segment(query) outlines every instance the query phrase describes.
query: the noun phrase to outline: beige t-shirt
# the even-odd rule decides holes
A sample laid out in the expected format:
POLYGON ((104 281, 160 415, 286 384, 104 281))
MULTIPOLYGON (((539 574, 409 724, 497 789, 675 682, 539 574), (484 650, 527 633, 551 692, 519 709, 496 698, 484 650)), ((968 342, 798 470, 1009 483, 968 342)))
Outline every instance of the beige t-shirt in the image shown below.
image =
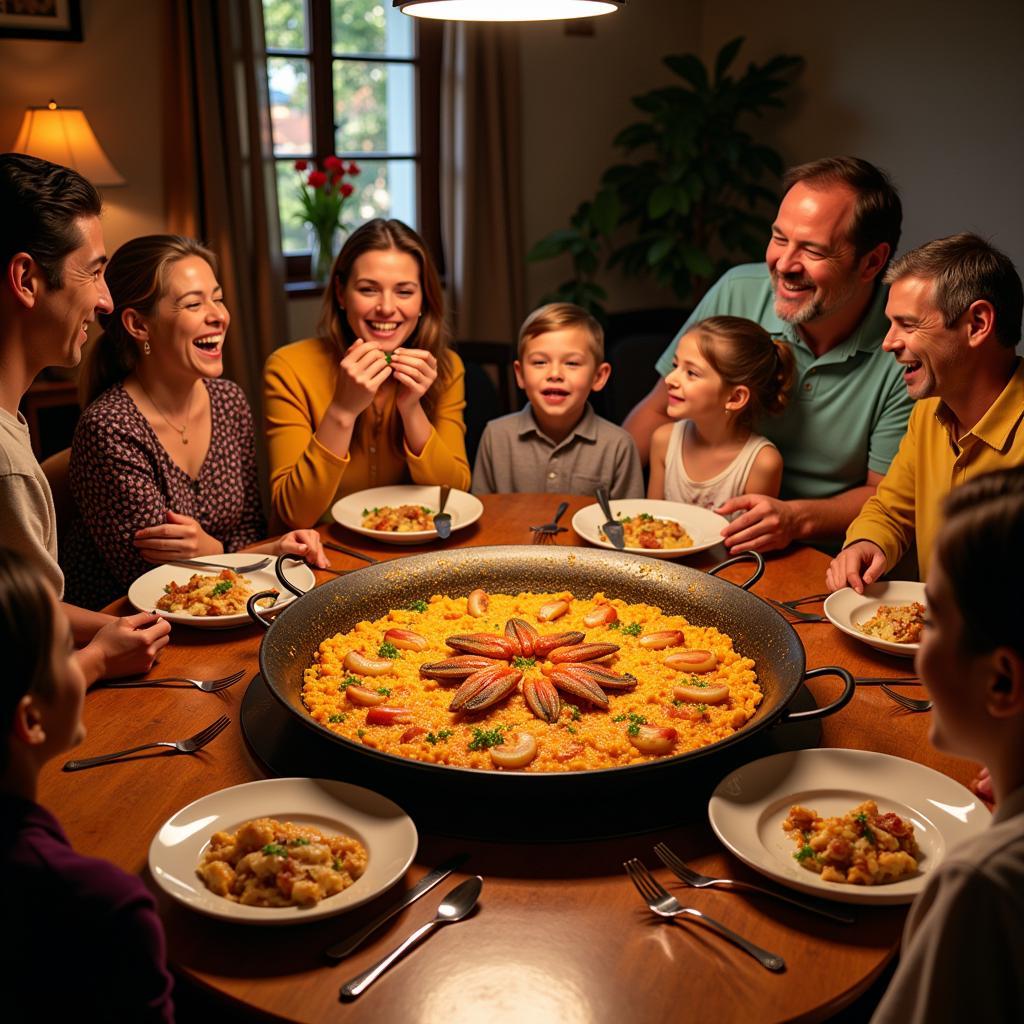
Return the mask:
POLYGON ((1021 969, 1024 946, 1024 787, 1019 787, 999 805, 989 827, 982 834, 949 850, 910 909, 904 933, 899 966, 872 1019, 872 1024, 961 1024, 965 1022, 1007 1022, 1024 1020, 1024 973, 1021 969))
POLYGON ((64 578, 57 561, 57 538, 56 515, 49 484, 32 450, 28 425, 20 413, 16 417, 0 408, 0 545, 19 551, 39 567, 59 598, 63 596, 64 578))

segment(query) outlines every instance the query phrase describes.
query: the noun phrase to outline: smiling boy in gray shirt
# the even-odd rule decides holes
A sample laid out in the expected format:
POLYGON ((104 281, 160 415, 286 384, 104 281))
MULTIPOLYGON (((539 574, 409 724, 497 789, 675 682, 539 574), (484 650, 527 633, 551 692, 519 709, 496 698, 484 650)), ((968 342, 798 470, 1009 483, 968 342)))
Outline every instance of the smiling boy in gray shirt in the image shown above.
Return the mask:
POLYGON ((641 464, 633 440, 623 429, 596 415, 587 400, 590 393, 600 391, 607 382, 611 367, 604 360, 604 336, 600 324, 582 308, 568 303, 552 303, 533 311, 520 329, 515 374, 529 401, 522 411, 489 422, 481 439, 473 472, 472 491, 478 494, 514 492, 592 494, 598 485, 606 486, 612 498, 643 498, 644 490, 641 464))

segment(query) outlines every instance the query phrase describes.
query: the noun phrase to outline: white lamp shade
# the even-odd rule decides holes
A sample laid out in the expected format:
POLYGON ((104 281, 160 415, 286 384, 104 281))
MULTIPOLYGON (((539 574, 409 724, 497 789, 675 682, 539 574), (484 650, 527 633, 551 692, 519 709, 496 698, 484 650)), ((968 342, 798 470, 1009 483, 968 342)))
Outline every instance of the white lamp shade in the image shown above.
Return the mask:
POLYGON ((12 150, 34 156, 75 170, 96 186, 125 185, 125 181, 105 153, 81 108, 47 106, 26 109, 22 124, 12 150))
POLYGON ((589 17, 613 12, 624 6, 626 0, 393 0, 393 5, 407 15, 437 20, 516 22, 562 20, 589 17))

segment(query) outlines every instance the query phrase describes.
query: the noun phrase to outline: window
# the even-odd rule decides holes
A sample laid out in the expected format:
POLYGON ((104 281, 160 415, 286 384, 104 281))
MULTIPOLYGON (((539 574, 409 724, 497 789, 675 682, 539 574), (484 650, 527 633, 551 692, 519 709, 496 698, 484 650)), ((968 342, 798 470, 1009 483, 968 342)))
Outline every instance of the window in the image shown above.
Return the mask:
POLYGON ((276 161, 281 242, 288 264, 288 277, 294 281, 308 276, 310 242, 300 218, 296 191, 301 178, 293 165, 298 158, 321 161, 332 154, 357 163, 361 171, 354 181, 357 203, 348 203, 348 229, 377 216, 399 218, 422 232, 430 243, 437 240, 437 107, 441 36, 394 9, 389 0, 262 0, 273 148, 276 161))

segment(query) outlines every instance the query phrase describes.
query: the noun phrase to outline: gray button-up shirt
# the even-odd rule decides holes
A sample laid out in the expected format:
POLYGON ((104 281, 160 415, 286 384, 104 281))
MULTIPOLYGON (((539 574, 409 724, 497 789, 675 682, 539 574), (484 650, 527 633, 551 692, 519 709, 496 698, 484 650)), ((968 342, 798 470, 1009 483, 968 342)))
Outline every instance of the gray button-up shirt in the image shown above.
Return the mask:
POLYGON ((645 496, 641 464, 632 437, 623 429, 596 415, 588 402, 581 419, 572 432, 558 444, 541 432, 529 403, 521 411, 489 422, 481 439, 473 472, 472 491, 478 494, 521 492, 528 493, 563 493, 592 495, 599 484, 606 486, 612 498, 639 498, 645 496))

